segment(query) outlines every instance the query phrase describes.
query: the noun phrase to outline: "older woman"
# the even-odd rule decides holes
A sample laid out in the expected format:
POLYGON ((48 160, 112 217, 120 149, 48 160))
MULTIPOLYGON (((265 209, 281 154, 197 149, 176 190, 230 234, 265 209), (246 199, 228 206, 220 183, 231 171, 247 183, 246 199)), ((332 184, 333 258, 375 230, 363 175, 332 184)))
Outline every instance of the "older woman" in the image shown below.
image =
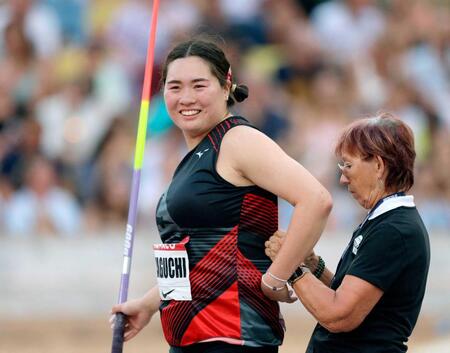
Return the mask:
MULTIPOLYGON (((430 258, 428 234, 414 203, 413 196, 405 194, 414 183, 413 168, 415 155, 412 131, 405 123, 389 114, 383 114, 377 117, 358 120, 347 127, 340 137, 335 150, 336 154, 342 161, 339 165, 342 174, 340 180, 360 205, 369 211, 365 218, 353 233, 350 241, 342 256, 334 275, 326 268, 323 259, 313 253, 307 258, 304 266, 299 267, 288 281, 305 307, 318 321, 307 348, 308 353, 361 352, 407 352, 406 343, 416 323, 424 295, 430 258)), ((283 242, 283 233, 277 232, 266 244, 266 253, 274 259, 283 242)))

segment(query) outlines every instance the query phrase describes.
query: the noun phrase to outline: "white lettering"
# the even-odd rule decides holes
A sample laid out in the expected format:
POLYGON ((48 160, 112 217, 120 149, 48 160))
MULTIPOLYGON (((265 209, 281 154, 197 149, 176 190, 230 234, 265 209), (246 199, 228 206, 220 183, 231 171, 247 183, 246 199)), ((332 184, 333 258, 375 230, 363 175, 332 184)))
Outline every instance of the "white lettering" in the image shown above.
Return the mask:
POLYGON ((127 223, 126 230, 124 245, 124 256, 130 256, 130 252, 132 241, 133 227, 127 223))
POLYGON ((176 244, 155 244, 154 246, 154 250, 175 250, 176 248, 176 244))

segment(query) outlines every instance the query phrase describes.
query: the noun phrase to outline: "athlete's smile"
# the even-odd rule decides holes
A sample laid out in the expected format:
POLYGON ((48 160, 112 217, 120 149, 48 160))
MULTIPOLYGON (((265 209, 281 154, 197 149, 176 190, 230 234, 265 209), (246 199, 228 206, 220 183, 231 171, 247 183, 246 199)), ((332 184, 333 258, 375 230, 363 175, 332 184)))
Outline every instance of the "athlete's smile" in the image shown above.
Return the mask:
POLYGON ((180 110, 179 113, 184 116, 187 117, 195 116, 196 115, 200 113, 202 111, 199 109, 191 109, 187 110, 188 109, 184 110, 180 110))

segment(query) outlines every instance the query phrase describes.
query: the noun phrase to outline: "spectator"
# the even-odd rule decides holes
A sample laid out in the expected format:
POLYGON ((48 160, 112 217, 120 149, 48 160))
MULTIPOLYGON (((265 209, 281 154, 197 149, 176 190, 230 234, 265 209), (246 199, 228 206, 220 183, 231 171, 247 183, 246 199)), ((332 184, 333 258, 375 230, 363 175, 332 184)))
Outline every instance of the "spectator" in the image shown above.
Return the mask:
POLYGON ((41 157, 36 157, 29 165, 26 177, 26 184, 6 202, 4 210, 6 231, 11 234, 30 237, 34 233, 72 236, 76 235, 80 228, 81 215, 79 207, 73 196, 68 192, 58 186, 54 167, 51 162, 41 157))
POLYGON ((3 32, 7 24, 13 21, 23 22, 26 35, 32 42, 38 57, 47 59, 58 52, 62 46, 62 34, 59 19, 53 9, 36 0, 9 0, 0 6, 0 32, 3 32))
POLYGON ((339 62, 348 62, 358 57, 364 57, 369 54, 371 48, 382 33, 384 29, 385 21, 383 14, 375 5, 375 0, 339 0, 326 2, 316 7, 311 16, 312 24, 320 39, 321 46, 331 55, 333 59, 339 62))
MULTIPOLYGON (((152 91, 151 111, 156 107, 158 119, 149 119, 149 148, 145 155, 143 179, 151 178, 142 189, 146 201, 138 207, 146 215, 154 208, 155 196, 163 191, 168 174, 180 157, 179 138, 162 119, 165 109, 157 98, 161 61, 174 41, 182 41, 193 33, 204 32, 223 37, 223 45, 233 66, 242 68, 233 75, 249 83, 251 95, 237 110, 263 131, 275 139, 290 155, 309 168, 332 191, 336 204, 327 227, 338 229, 354 222, 358 212, 346 215, 341 211, 352 207, 342 194, 330 155, 330 145, 340 126, 350 123, 354 117, 374 114, 381 109, 393 111, 412 127, 415 138, 419 171, 416 189, 419 209, 423 204, 425 221, 437 226, 449 217, 447 209, 450 193, 447 163, 441 151, 449 151, 450 111, 450 8, 447 2, 427 2, 416 0, 377 1, 369 0, 257 0, 233 2, 222 0, 172 0, 160 2, 152 91)), ((30 161, 40 152, 56 167, 57 177, 80 202, 89 225, 119 224, 127 210, 129 167, 138 112, 131 111, 139 106, 151 13, 152 0, 0 0, 0 173, 10 186, 12 195, 23 186, 25 171, 30 161), (122 116, 125 130, 118 133, 115 118, 122 116)), ((289 210, 282 205, 281 219, 288 219, 289 210)))

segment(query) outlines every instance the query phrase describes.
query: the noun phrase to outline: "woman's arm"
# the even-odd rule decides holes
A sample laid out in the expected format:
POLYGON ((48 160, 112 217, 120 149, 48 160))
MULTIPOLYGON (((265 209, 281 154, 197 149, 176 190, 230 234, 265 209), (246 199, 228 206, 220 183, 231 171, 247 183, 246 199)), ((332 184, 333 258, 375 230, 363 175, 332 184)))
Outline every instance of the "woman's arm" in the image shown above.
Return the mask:
POLYGON ((383 295, 383 291, 366 281, 351 275, 346 275, 343 280, 339 288, 335 291, 326 286, 311 274, 308 273, 292 285, 293 289, 305 307, 316 319, 321 325, 331 332, 347 332, 352 330, 359 326, 383 295))
MULTIPOLYGON (((236 185, 249 185, 254 184, 277 195, 286 200, 294 206, 294 210, 284 243, 277 257, 268 270, 275 276, 282 279, 287 279, 311 251, 321 235, 333 203, 329 193, 305 168, 286 154, 274 141, 255 129, 243 125, 230 130, 224 137, 217 165, 217 170, 222 177, 236 185)), ((266 276, 267 283, 274 286, 281 286, 272 277, 266 276)), ((274 293, 270 290, 264 292, 269 296, 274 293)))
MULTIPOLYGON (((380 299, 383 293, 380 289, 366 281, 354 276, 350 275, 345 276, 339 288, 335 291, 330 288, 331 282, 334 275, 326 267, 319 280, 309 272, 293 284, 293 288, 298 297, 305 307, 315 318, 319 323, 331 332, 344 332, 353 330, 360 324, 380 299)), ((273 259, 276 257, 284 241, 285 233, 281 231, 277 231, 266 243, 266 254, 273 259)), ((305 259, 305 264, 313 273, 317 267, 320 258, 313 252, 305 259)))
MULTIPOLYGON (((266 249, 265 251, 267 256, 274 260, 285 238, 286 234, 284 231, 278 230, 270 237, 270 239, 265 242, 266 249)), ((313 275, 317 271, 319 266, 320 258, 313 250, 305 259, 304 263, 306 267, 308 267, 313 275)), ((322 274, 317 278, 328 287, 330 287, 334 274, 326 267, 324 262, 324 267, 322 274)))

